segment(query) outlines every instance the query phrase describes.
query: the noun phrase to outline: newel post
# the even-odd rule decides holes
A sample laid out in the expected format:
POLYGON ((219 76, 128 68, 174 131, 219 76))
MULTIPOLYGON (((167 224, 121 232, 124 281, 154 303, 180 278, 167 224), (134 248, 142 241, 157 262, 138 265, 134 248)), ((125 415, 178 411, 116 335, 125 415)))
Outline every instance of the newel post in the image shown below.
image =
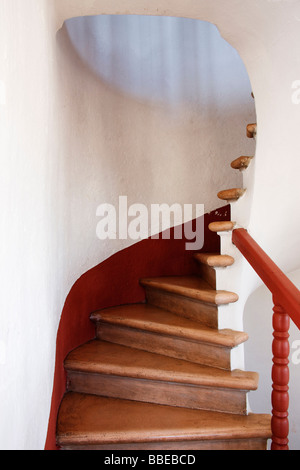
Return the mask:
POLYGON ((289 405, 289 351, 290 353, 289 339, 290 317, 280 305, 276 297, 273 297, 274 304, 273 327, 274 331, 273 336, 274 336, 272 348, 273 354, 272 382, 273 380, 272 403, 272 443, 271 450, 290 450, 288 445, 289 427, 288 413, 289 405))

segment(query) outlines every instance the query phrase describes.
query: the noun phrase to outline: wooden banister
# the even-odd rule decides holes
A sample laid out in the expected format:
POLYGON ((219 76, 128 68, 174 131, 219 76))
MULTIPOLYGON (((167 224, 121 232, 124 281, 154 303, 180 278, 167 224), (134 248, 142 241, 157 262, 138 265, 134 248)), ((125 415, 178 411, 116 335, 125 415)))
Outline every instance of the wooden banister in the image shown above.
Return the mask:
POLYGON ((271 292, 273 296, 274 307, 273 322, 274 336, 272 348, 273 354, 272 381, 273 381, 272 404, 272 443, 271 450, 289 450, 288 444, 289 426, 288 416, 289 400, 289 354, 290 350, 289 343, 289 337, 290 317, 300 330, 300 292, 297 288, 254 240, 245 229, 237 229, 233 231, 232 240, 234 244, 247 260, 271 292))
POLYGON ((290 317, 300 330, 300 291, 288 278, 255 241, 245 229, 237 229, 233 231, 232 240, 234 244, 248 261, 253 268, 271 292, 277 298, 281 305, 288 313, 290 317))

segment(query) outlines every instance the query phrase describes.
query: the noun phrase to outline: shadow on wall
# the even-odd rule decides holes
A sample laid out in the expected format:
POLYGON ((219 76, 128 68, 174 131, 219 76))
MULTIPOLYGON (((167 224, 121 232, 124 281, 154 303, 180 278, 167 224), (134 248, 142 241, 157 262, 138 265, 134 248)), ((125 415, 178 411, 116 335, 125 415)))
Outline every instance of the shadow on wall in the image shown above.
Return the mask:
MULTIPOLYGON (((56 362, 51 410, 45 450, 56 450, 56 424, 58 409, 66 388, 66 377, 63 365, 64 359, 70 351, 95 337, 95 329, 89 318, 92 312, 101 309, 126 304, 145 302, 145 291, 139 284, 139 279, 146 277, 195 274, 197 270, 197 264, 193 258, 193 251, 186 251, 186 239, 178 240, 174 239, 174 231, 171 230, 170 239, 150 239, 144 240, 116 254, 86 273, 75 283, 66 300, 61 319, 57 337, 56 362)), ((204 245, 201 251, 206 252, 218 252, 220 248, 220 241, 218 235, 209 231, 207 226, 212 222, 218 220, 230 220, 230 206, 226 206, 204 216, 204 245)))

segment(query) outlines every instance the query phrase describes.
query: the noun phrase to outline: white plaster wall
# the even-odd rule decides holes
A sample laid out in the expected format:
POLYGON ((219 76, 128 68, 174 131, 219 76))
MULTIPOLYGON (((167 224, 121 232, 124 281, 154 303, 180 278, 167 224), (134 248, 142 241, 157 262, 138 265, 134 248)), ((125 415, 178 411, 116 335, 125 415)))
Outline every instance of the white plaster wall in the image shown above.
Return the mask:
POLYGON ((57 229, 59 225, 57 193, 57 178, 59 162, 55 153, 55 107, 53 101, 55 95, 53 32, 53 16, 51 2, 30 0, 0 0, 0 79, 2 83, 2 96, 0 106, 0 150, 1 160, 0 183, 1 228, 0 299, 0 448, 16 450, 43 448, 45 440, 53 379, 53 367, 57 324, 66 287, 61 284, 63 265, 61 245, 57 229))
MULTIPOLYGON (((128 204, 142 203, 150 210, 152 204, 199 204, 204 204, 205 213, 225 204, 216 198, 221 185, 234 186, 241 184, 241 175, 230 170, 230 160, 244 150, 252 153, 255 145, 245 137, 244 130, 248 119, 256 118, 249 80, 244 66, 236 51, 223 40, 214 25, 189 19, 146 17, 107 17, 77 18, 68 22, 59 33, 61 81, 66 108, 65 122, 69 125, 72 138, 66 137, 64 153, 78 156, 69 170, 68 178, 73 189, 73 198, 71 212, 78 222, 77 207, 89 193, 90 199, 80 217, 83 236, 90 249, 90 258, 85 265, 92 265, 96 255, 107 257, 116 251, 133 243, 131 239, 98 243, 95 239, 95 215, 98 204, 109 203, 117 207, 120 194, 128 197, 128 204)), ((149 226, 149 234, 158 232, 149 226)), ((76 233, 71 229, 70 238, 76 233)))
POLYGON ((243 209, 236 212, 237 218, 247 225, 257 240, 286 271, 298 268, 300 261, 300 256, 295 255, 298 237, 299 220, 294 216, 292 220, 285 210, 285 195, 296 204, 300 201, 296 175, 299 169, 299 141, 297 134, 299 119, 299 106, 292 103, 292 84, 299 79, 299 56, 296 45, 299 39, 300 0, 231 0, 225 3, 219 0, 208 1, 202 0, 198 1, 190 0, 183 4, 180 0, 163 0, 158 3, 154 2, 130 0, 125 3, 121 0, 108 3, 104 0, 80 2, 67 0, 63 2, 57 2, 57 24, 61 25, 63 20, 69 16, 75 16, 116 13, 123 14, 134 12, 138 14, 179 16, 203 19, 217 25, 223 37, 240 53, 248 72, 256 99, 257 117, 259 129, 256 156, 255 179, 247 186, 250 202, 246 217, 243 209), (282 254, 281 240, 289 238, 289 246, 294 249, 282 254), (264 229, 266 217, 269 229, 264 229), (278 224, 278 213, 281 217, 282 223, 278 224))
MULTIPOLYGON (((207 211, 219 205, 215 194, 224 177, 228 184, 240 180, 224 167, 240 146, 231 136, 232 153, 226 156, 223 144, 233 125, 243 127, 235 112, 246 122, 247 111, 237 109, 237 104, 223 100, 221 115, 205 124, 203 115, 199 120, 201 101, 184 100, 179 96, 174 109, 152 99, 140 99, 106 83, 75 54, 64 30, 56 36, 58 22, 55 13, 55 2, 44 0, 0 0, 0 60, 1 188, 1 239, 0 392, 0 449, 43 449, 45 441, 50 407, 55 357, 56 333, 64 301, 71 287, 80 275, 132 241, 101 243, 96 237, 96 207, 103 202, 115 202, 117 195, 127 194, 129 203, 205 203, 207 211), (224 123, 227 106, 233 121, 224 123), (205 153, 201 149, 206 142, 210 144, 205 153), (208 197, 206 190, 213 187, 208 197)), ((229 52, 230 68, 236 63, 245 88, 246 103, 252 113, 254 108, 247 76, 235 52, 214 32, 209 33, 214 46, 223 43, 224 50, 229 52)), ((218 97, 222 96, 222 90, 217 89, 218 97)))
MULTIPOLYGON (((91 4, 90 14, 100 13, 112 13, 112 8, 118 13, 129 13, 131 6, 136 13, 159 14, 174 16, 188 16, 209 21, 217 25, 223 37, 238 50, 248 70, 256 100, 258 135, 255 159, 245 177, 244 184, 247 189, 246 195, 237 203, 232 205, 233 220, 240 226, 246 227, 256 240, 279 265, 286 272, 296 269, 300 264, 298 245, 299 217, 291 207, 298 208, 300 195, 298 188, 299 160, 299 140, 296 132, 299 127, 299 108, 292 100, 292 84, 298 79, 299 59, 296 45, 299 41, 300 4, 298 0, 283 1, 256 0, 258 1, 233 0, 229 2, 213 1, 183 2, 166 0, 150 6, 146 1, 137 3, 133 0, 130 4, 115 2, 112 7, 103 2, 91 4)), ((248 330, 244 327, 243 316, 244 306, 248 297, 260 284, 260 280, 231 244, 229 239, 225 237, 221 240, 224 252, 235 254, 237 262, 228 277, 221 274, 218 278, 218 287, 236 291, 240 296, 240 302, 229 308, 224 308, 220 318, 220 327, 231 327, 248 330)), ((244 363, 242 347, 233 358, 235 366, 243 367, 244 363)), ((87 14, 88 10, 81 5, 73 3, 73 16, 87 14)), ((260 338, 269 338, 269 332, 262 327, 260 338)), ((270 369, 269 364, 265 364, 264 373, 268 374, 270 369)), ((270 409, 263 405, 261 411, 265 412, 270 409)), ((65 15, 61 4, 61 19, 65 15)), ((296 391, 298 380, 294 379, 294 386, 296 391)), ((292 435, 292 445, 296 445, 292 435)))
MULTIPOLYGON (((97 2, 59 2, 57 21, 59 26, 67 15, 67 8, 71 16, 118 13, 125 14, 133 11, 138 14, 179 16, 203 19, 217 25, 223 37, 236 48, 243 60, 249 74, 256 101, 258 132, 255 160, 245 182, 247 193, 239 203, 232 205, 233 219, 241 226, 246 227, 257 241, 279 265, 286 272, 296 269, 300 264, 300 256, 297 249, 298 242, 299 218, 288 211, 286 201, 293 201, 293 206, 298 207, 300 195, 298 189, 299 159, 299 141, 297 131, 299 127, 299 105, 292 102, 293 91, 292 85, 298 79, 299 69, 299 57, 296 45, 299 39, 300 0, 232 0, 226 3, 217 0, 209 2, 193 0, 183 3, 177 0, 162 0, 159 4, 132 0, 125 3, 118 1, 108 4, 103 0, 97 2), (288 246, 283 246, 282 240, 288 240, 288 246)), ((260 283, 254 275, 249 268, 245 267, 247 290, 245 297, 260 283)), ((241 291, 242 284, 232 286, 241 291)))
MULTIPOLYGON (((15 449, 44 448, 52 387, 56 332, 64 300, 71 286, 80 274, 123 246, 99 245, 95 237, 95 207, 102 202, 99 196, 114 196, 113 185, 128 193, 129 199, 145 195, 140 181, 136 181, 132 189, 126 180, 130 172, 127 158, 123 159, 126 178, 122 178, 117 156, 131 148, 131 171, 137 171, 140 156, 153 185, 160 193, 145 185, 149 195, 142 202, 152 201, 152 194, 168 203, 174 195, 172 181, 178 180, 175 172, 167 179, 167 188, 156 185, 157 169, 147 167, 148 160, 142 150, 152 145, 154 156, 164 142, 165 157, 176 172, 185 171, 178 156, 188 149, 192 137, 181 133, 187 117, 198 120, 197 109, 182 112, 175 119, 154 103, 142 102, 109 87, 87 66, 83 68, 62 35, 55 42, 55 34, 65 19, 75 16, 109 13, 181 16, 205 20, 218 25, 223 37, 238 50, 246 65, 256 98, 259 129, 256 154, 255 179, 249 182, 247 217, 239 205, 235 213, 238 224, 246 220, 253 235, 279 263, 282 269, 295 269, 299 266, 298 241, 299 218, 286 210, 286 194, 294 206, 298 208, 299 141, 298 137, 299 107, 291 102, 291 84, 298 79, 299 60, 296 46, 299 42, 299 1, 235 0, 227 1, 162 0, 156 2, 145 0, 84 0, 0 0, 1 81, 0 106, 1 140, 1 270, 0 361, 1 377, 0 394, 1 420, 0 447, 15 449), (140 132, 145 121, 149 129, 148 141, 138 142, 130 125, 132 121, 140 132), (169 142, 177 131, 175 150, 169 142), (124 137, 124 132, 129 132, 130 143, 124 137), (282 240, 289 241, 286 249, 282 240), (103 184, 100 190, 98 175, 103 184), (125 122, 129 114, 132 120, 125 122)), ((189 185, 177 187, 178 195, 185 203, 199 201, 199 188, 192 170, 184 176, 189 185)), ((249 274, 246 278, 249 292, 255 288, 257 280, 249 274)), ((161 158, 155 157, 163 175, 168 174, 161 158)), ((223 189, 237 177, 228 176, 219 189, 223 189)), ((190 157, 192 162, 197 161, 194 140, 190 157)), ((195 126, 183 128, 192 134, 199 129, 195 126)), ((241 153, 223 156, 229 162, 241 153)))
MULTIPOLYGON (((300 264, 300 254, 298 248, 298 234, 300 222, 297 212, 299 205, 300 193, 298 187, 299 163, 299 106, 292 101, 293 83, 299 79, 299 56, 297 48, 300 34, 299 22, 300 16, 300 2, 296 0, 264 0, 196 1, 163 0, 158 3, 133 0, 129 2, 118 1, 107 4, 104 0, 83 5, 79 2, 61 2, 58 24, 62 23, 68 9, 72 16, 102 13, 115 13, 126 14, 134 11, 138 14, 185 16, 209 21, 217 25, 222 35, 240 54, 247 68, 256 100, 258 131, 255 160, 246 174, 244 182, 247 192, 240 202, 232 205, 233 220, 240 226, 246 227, 256 240, 278 264, 281 269, 287 272, 297 269, 300 264)), ((229 326, 248 330, 255 329, 257 335, 257 322, 247 323, 244 329, 243 312, 248 297, 260 284, 260 280, 231 244, 225 236, 222 240, 222 248, 225 252, 234 254, 237 261, 229 276, 220 275, 218 279, 219 287, 236 291, 240 296, 240 302, 231 308, 224 308, 221 317, 220 326, 229 326)), ((292 411, 292 446, 299 447, 295 436, 297 409, 295 398, 299 381, 296 373, 293 382, 292 411)), ((263 354, 262 346, 271 341, 270 332, 260 324, 257 349, 260 358, 263 354)), ((264 393, 264 399, 261 403, 260 411, 269 411, 267 395, 263 386, 260 390, 260 398, 264 393)), ((235 365, 243 367, 243 352, 242 348, 234 358, 235 365)), ((264 363, 263 374, 269 374, 270 364, 264 363)), ((246 367, 258 371, 257 360, 252 366, 247 362, 246 367)), ((255 309, 259 308, 260 299, 255 300, 255 309)), ((251 352, 251 342, 247 350, 251 352)))

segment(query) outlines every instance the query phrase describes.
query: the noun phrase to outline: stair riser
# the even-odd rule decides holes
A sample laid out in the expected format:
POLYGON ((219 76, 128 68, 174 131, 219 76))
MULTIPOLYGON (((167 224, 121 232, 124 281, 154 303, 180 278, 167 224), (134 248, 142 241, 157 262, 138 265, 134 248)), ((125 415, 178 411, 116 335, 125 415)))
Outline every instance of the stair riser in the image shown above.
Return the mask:
POLYGON ((228 413, 246 415, 246 392, 238 390, 214 388, 168 382, 98 374, 90 374, 72 371, 68 373, 68 391, 91 394, 105 397, 116 398, 186 408, 224 412, 228 413))
POLYGON ((166 441, 160 442, 117 444, 93 445, 81 446, 66 446, 62 447, 62 450, 207 450, 205 451, 214 450, 252 450, 263 451, 267 450, 267 440, 263 439, 248 439, 246 440, 226 440, 192 441, 184 441, 170 442, 166 441))
POLYGON ((216 271, 213 267, 203 264, 199 264, 198 268, 197 266, 197 271, 198 275, 202 277, 213 289, 216 289, 216 271))
POLYGON ((178 295, 150 288, 146 288, 146 297, 149 304, 166 310, 189 319, 196 321, 205 326, 216 329, 218 328, 218 310, 217 306, 205 303, 192 299, 178 295))
POLYGON ((210 344, 187 341, 180 338, 162 335, 145 331, 132 329, 116 325, 112 325, 99 322, 96 328, 96 334, 98 339, 105 341, 130 347, 149 352, 184 360, 195 363, 227 370, 231 370, 231 349, 210 344))

